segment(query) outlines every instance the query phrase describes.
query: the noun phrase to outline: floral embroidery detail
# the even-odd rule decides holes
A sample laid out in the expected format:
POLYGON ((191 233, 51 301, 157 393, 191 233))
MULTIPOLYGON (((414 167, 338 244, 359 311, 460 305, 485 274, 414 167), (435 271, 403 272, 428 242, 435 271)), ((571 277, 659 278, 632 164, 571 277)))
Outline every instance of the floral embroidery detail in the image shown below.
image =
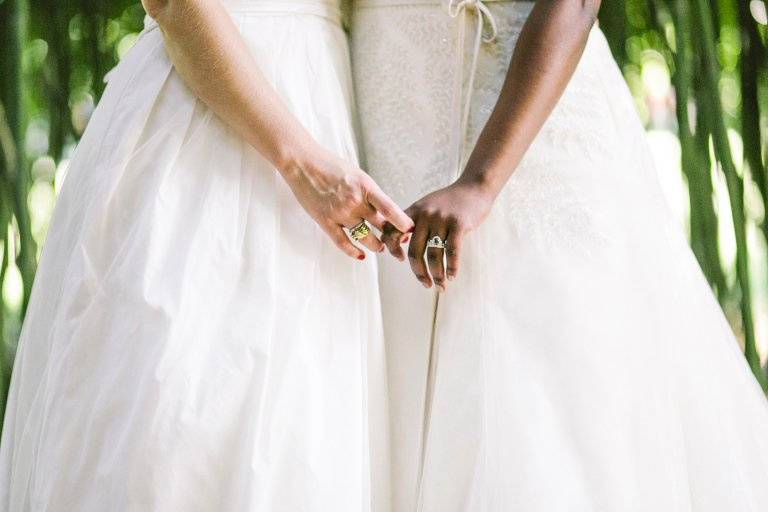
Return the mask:
MULTIPOLYGON (((455 112, 454 89, 455 73, 461 71, 457 64, 457 20, 448 16, 444 5, 420 5, 358 7, 353 18, 353 62, 362 130, 368 169, 380 185, 399 203, 407 205, 431 191, 447 185, 453 180, 451 134, 461 112, 455 112)), ((608 238, 584 191, 604 173, 614 172, 613 166, 606 162, 616 161, 615 124, 603 82, 604 56, 601 52, 585 52, 571 82, 498 200, 496 208, 525 241, 545 246, 564 245, 581 248, 585 254, 591 244, 607 242, 608 238)), ((465 142, 465 147, 471 150, 496 103, 519 35, 532 7, 528 2, 493 2, 488 4, 498 26, 496 42, 481 45, 465 142)), ((474 38, 475 23, 467 23, 467 42, 474 38)), ((472 44, 465 44, 464 62, 468 67, 472 44)), ((463 74, 465 90, 469 76, 466 68, 463 74)))

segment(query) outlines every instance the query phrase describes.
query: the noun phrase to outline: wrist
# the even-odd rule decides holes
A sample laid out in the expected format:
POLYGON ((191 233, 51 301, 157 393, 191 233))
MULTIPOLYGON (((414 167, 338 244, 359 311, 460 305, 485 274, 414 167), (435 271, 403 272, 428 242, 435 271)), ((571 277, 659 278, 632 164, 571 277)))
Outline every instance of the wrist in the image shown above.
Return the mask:
POLYGON ((494 201, 500 190, 500 188, 484 173, 476 172, 472 172, 466 170, 458 179, 455 184, 460 187, 471 190, 475 193, 486 199, 490 202, 494 201))
POLYGON ((279 150, 273 162, 278 171, 288 183, 292 183, 300 177, 311 173, 317 166, 318 161, 323 160, 325 152, 323 148, 313 141, 308 141, 303 143, 287 145, 279 150))

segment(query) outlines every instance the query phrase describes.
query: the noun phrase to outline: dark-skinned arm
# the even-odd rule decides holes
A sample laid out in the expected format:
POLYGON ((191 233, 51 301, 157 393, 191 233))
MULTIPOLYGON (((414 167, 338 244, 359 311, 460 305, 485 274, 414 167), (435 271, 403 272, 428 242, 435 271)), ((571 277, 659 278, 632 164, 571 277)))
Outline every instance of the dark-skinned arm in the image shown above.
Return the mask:
MULTIPOLYGON (((435 284, 443 290, 446 285, 445 278, 452 279, 458 274, 463 237, 478 226, 486 218, 496 197, 507 182, 557 103, 576 68, 599 10, 600 0, 538 0, 533 8, 519 36, 499 98, 460 177, 454 184, 425 196, 406 210, 416 224, 407 249, 411 267, 418 280, 427 288, 435 284), (426 240, 435 234, 447 241, 445 266, 441 249, 426 249, 426 240)), ((408 237, 391 228, 385 231, 383 240, 393 255, 402 260, 405 256, 400 245, 408 237)))
POLYGON ((590 31, 595 22, 601 0, 538 0, 521 32, 497 103, 476 144, 460 181, 479 184, 495 197, 506 183, 563 93, 582 55, 590 31))

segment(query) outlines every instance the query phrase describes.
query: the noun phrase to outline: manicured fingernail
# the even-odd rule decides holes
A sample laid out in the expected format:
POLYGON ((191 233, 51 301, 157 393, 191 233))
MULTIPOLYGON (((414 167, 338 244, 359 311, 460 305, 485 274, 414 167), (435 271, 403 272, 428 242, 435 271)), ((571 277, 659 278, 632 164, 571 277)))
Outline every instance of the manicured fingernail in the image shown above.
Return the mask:
POLYGON ((413 233, 415 229, 415 226, 412 226, 408 231, 408 233, 413 233))
POLYGON ((357 259, 363 261, 361 260, 365 260, 366 256, 363 254, 361 254, 357 256, 357 259))
POLYGON ((401 240, 401 244, 405 244, 406 243, 410 240, 410 236, 408 235, 407 235, 401 240))

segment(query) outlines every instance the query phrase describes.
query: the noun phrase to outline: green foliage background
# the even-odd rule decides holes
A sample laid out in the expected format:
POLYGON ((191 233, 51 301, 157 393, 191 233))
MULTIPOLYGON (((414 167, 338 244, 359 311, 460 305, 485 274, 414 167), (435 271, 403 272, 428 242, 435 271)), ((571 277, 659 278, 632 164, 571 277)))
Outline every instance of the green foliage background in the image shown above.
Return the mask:
MULTIPOLYGON (((662 181, 670 184, 671 196, 688 226, 692 249, 743 344, 746 357, 759 382, 766 388, 768 380, 761 356, 768 348, 768 224, 764 210, 768 202, 768 172, 765 161, 768 126, 768 70, 766 16, 767 0, 604 0, 599 22, 629 83, 659 162, 662 181)), ((143 12, 139 3, 131 0, 0 0, 0 412, 4 405, 15 349, 37 262, 60 184, 73 150, 104 87, 103 77, 132 45, 142 27, 143 12)))

